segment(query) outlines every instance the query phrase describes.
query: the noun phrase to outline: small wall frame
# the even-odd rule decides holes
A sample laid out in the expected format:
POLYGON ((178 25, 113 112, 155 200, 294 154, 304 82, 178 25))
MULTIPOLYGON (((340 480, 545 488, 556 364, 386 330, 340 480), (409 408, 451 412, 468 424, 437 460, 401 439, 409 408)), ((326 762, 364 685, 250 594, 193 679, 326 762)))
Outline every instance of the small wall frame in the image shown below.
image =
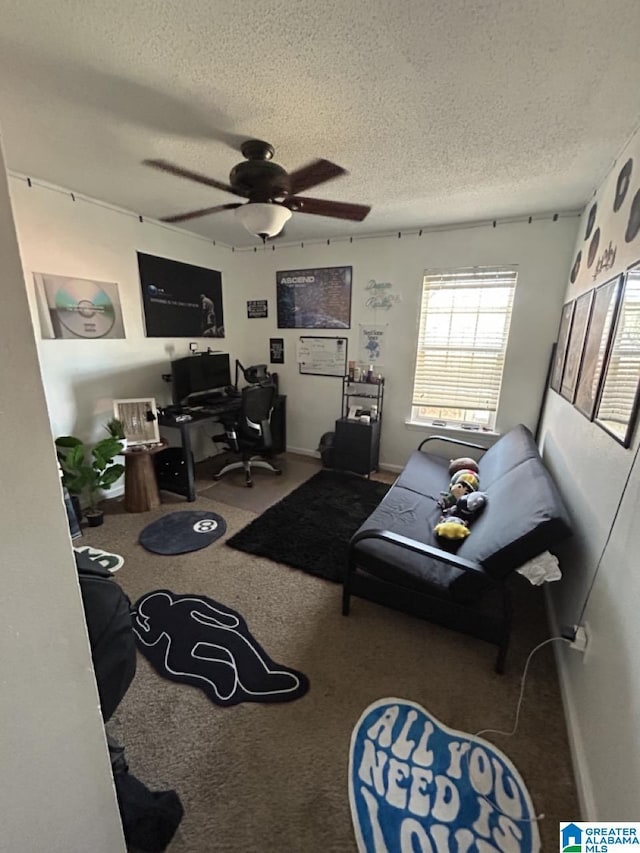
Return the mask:
POLYGON ((640 378, 640 261, 626 271, 612 340, 607 357, 604 375, 596 408, 595 422, 626 448, 630 446, 633 432, 638 413, 640 378))
POLYGON ((122 421, 128 446, 154 445, 160 443, 156 402, 155 398, 130 398, 126 399, 117 399, 113 401, 114 417, 122 421))

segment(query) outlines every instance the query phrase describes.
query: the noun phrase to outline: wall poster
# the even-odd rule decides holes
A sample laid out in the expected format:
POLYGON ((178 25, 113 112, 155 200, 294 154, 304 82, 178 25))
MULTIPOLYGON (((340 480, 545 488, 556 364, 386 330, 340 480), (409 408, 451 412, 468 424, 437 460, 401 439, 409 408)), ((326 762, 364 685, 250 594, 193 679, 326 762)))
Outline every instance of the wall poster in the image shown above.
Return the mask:
POLYGON ((627 271, 620 300, 613 338, 609 351, 595 417, 595 422, 627 449, 630 445, 638 410, 640 385, 640 263, 627 271))
POLYGON ((595 289, 593 300, 593 306, 586 338, 583 357, 574 404, 577 409, 590 420, 592 420, 604 365, 613 327, 618 298, 621 276, 617 277, 595 289))
POLYGON ((39 273, 34 273, 42 337, 50 339, 125 339, 125 333, 121 306, 117 284, 92 280, 39 273))
POLYGON ((351 314, 352 266, 276 272, 278 328, 331 329, 350 329, 351 314))
POLYGON ((152 337, 225 338, 223 313, 221 272, 139 252, 137 254, 143 302, 146 336, 152 337))
POLYGON ((299 367, 299 372, 303 374, 342 377, 347 376, 347 338, 339 337, 323 337, 305 336, 298 338, 296 346, 296 356, 299 367))
POLYGON ((247 316, 249 319, 258 318, 268 318, 268 302, 265 298, 264 300, 247 300, 247 316))
POLYGON ((388 324, 360 324, 359 329, 359 359, 362 364, 373 364, 379 366, 384 364, 385 353, 387 342, 387 336, 388 324))
POLYGON ((576 298, 570 334, 566 352, 565 364, 560 392, 569 402, 573 403, 575 396, 578 377, 584 345, 586 331, 590 316, 593 292, 590 290, 576 298))
POLYGON ((275 364, 284 364, 284 339, 280 338, 270 338, 270 363, 275 364))
POLYGON ((564 368, 567 346, 570 333, 574 307, 574 302, 572 301, 564 305, 562 313, 550 383, 550 387, 555 391, 559 393, 560 391, 564 368))

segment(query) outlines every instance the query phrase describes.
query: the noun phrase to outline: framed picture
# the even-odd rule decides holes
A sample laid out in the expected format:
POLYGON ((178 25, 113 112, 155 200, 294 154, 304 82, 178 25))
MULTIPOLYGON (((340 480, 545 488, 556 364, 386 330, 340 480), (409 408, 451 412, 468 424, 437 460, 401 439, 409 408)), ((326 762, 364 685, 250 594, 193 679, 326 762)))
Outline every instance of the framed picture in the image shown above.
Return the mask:
POLYGON ((574 303, 573 301, 566 304, 563 308, 558 335, 554 361, 551 377, 550 387, 559 394, 561 386, 565 362, 566 352, 574 309, 574 303))
POLYGON ((106 339, 125 339, 125 334, 121 305, 117 283, 106 282, 40 273, 34 273, 42 337, 46 339, 66 339, 83 340, 106 339))
POLYGON ((602 377, 603 368, 609 348, 619 298, 622 275, 617 277, 599 286, 594 292, 591 315, 586 335, 586 339, 574 404, 577 409, 591 421, 594 416, 595 406, 602 377))
POLYGON ((114 417, 122 421, 124 426, 124 431, 128 446, 150 445, 160 443, 156 403, 155 398, 130 398, 113 400, 114 417))
POLYGON ((350 329, 351 320, 352 266, 276 272, 277 296, 277 328, 332 329, 350 329))
POLYGON ((268 302, 265 298, 264 300, 247 300, 247 319, 262 318, 268 318, 268 302))
POLYGON ((222 277, 219 271, 138 252, 137 254, 145 323, 145 333, 147 337, 225 338, 222 296, 222 277))
POLYGON ((574 403, 578 378, 582 357, 586 332, 589 321, 592 303, 593 291, 591 290, 578 297, 575 301, 572 324, 566 351, 565 362, 560 392, 569 402, 574 403))
POLYGON ((270 363, 275 364, 284 364, 284 338, 270 338, 270 363))
POLYGON ((630 446, 638 408, 638 391, 640 375, 640 262, 628 269, 624 281, 611 345, 607 357, 605 370, 596 409, 595 422, 626 448, 630 446))

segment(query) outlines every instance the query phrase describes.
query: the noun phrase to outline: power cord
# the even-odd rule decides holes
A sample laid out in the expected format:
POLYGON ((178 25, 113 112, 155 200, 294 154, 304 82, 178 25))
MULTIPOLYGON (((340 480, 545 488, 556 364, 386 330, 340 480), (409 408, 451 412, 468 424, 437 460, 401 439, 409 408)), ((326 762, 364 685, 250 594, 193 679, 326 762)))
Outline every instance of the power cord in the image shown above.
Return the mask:
MULTIPOLYGON (((518 728, 521 709, 529 666, 533 655, 541 648, 550 643, 558 641, 571 644, 571 640, 563 636, 555 636, 540 643, 532 649, 527 658, 522 676, 519 697, 517 703, 513 728, 509 731, 496 730, 487 728, 474 733, 473 737, 479 737, 485 734, 496 734, 510 737, 514 735, 518 728)), ((541 813, 531 818, 516 818, 500 809, 497 805, 486 796, 476 790, 475 793, 479 796, 498 813, 517 823, 535 823, 545 818, 545 814, 541 813)), ((470 747, 464 754, 463 761, 465 765, 471 782, 471 774, 469 764, 469 756, 472 750, 472 741, 468 741, 470 747)))

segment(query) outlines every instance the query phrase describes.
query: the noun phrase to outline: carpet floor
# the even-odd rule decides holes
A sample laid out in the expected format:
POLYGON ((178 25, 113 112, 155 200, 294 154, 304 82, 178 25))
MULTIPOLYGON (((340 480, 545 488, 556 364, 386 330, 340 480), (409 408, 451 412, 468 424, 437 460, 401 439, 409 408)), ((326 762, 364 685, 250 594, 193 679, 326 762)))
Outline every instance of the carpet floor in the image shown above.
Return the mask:
POLYGON ((279 476, 265 469, 256 468, 252 470, 254 488, 246 488, 244 472, 240 470, 229 472, 220 480, 211 484, 211 479, 214 472, 222 468, 225 460, 214 465, 210 460, 197 465, 197 472, 201 479, 197 482, 198 495, 259 514, 273 504, 279 501, 289 492, 305 481, 318 471, 318 462, 314 459, 288 455, 277 459, 278 465, 283 469, 283 475, 279 476), (198 487, 203 482, 208 477, 208 485, 200 491, 198 487))
POLYGON ((388 490, 388 484, 366 479, 353 474, 322 470, 266 511, 245 528, 227 541, 228 545, 253 555, 265 557, 331 581, 341 582, 347 572, 348 560, 347 543, 363 522, 376 508, 388 490))
MULTIPOLYGON (((165 588, 177 593, 202 593, 240 612, 272 656, 309 676, 310 690, 301 700, 283 705, 245 704, 230 708, 215 707, 201 691, 163 680, 140 655, 136 677, 110 724, 110 731, 125 747, 132 772, 153 789, 177 789, 186 813, 169 853, 354 853, 356 849, 349 808, 347 776, 350 734, 362 711, 376 699, 393 695, 418 702, 449 727, 473 732, 486 727, 511 729, 522 670, 529 650, 549 635, 542 591, 524 585, 517 590, 515 629, 505 677, 494 674, 495 647, 357 598, 349 618, 340 615, 341 587, 282 565, 229 548, 222 539, 202 551, 166 558, 146 552, 137 542, 141 528, 162 514, 184 508, 213 509, 226 519, 230 537, 256 518, 252 512, 202 497, 192 504, 164 493, 162 507, 141 515, 125 513, 121 501, 109 501, 104 526, 86 531, 78 544, 99 546, 124 556, 126 562, 115 577, 133 601, 153 589, 165 588)), ((537 811, 547 815, 540 825, 543 850, 557 850, 559 820, 578 819, 579 813, 552 649, 547 645, 532 660, 518 734, 510 739, 495 737, 496 744, 511 757, 528 787, 537 811)), ((292 488, 283 475, 281 497, 292 488)))

